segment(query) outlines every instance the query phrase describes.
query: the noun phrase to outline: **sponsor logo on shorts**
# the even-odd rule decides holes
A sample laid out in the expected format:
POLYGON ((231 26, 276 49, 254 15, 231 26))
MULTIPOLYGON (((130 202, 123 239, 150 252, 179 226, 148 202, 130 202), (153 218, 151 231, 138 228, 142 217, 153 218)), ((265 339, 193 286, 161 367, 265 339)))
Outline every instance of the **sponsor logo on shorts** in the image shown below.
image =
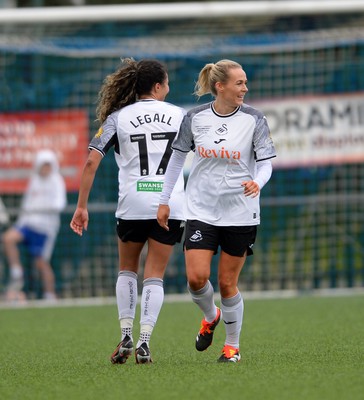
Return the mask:
POLYGON ((196 230, 195 233, 188 239, 192 242, 197 242, 202 240, 203 238, 200 230, 196 230))
POLYGON ((142 181, 138 181, 137 184, 137 191, 150 192, 162 192, 163 186, 163 182, 154 182, 148 181, 150 182, 142 181))

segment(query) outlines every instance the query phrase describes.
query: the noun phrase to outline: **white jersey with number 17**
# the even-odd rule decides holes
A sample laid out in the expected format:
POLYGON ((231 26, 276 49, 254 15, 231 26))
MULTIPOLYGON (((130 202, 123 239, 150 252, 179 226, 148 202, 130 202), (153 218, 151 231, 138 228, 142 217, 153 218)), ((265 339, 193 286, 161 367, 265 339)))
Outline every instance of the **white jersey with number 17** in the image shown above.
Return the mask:
MULTIPOLYGON (((139 101, 109 115, 89 145, 89 149, 98 150, 103 156, 112 146, 114 149, 115 159, 119 168, 119 185, 118 206, 115 214, 117 218, 128 219, 156 219, 160 193, 163 187, 164 175, 172 152, 171 145, 178 134, 181 122, 185 113, 183 109, 166 102, 150 99, 139 101)), ((170 198, 171 219, 184 219, 183 211, 184 195, 184 181, 182 171, 170 198)))

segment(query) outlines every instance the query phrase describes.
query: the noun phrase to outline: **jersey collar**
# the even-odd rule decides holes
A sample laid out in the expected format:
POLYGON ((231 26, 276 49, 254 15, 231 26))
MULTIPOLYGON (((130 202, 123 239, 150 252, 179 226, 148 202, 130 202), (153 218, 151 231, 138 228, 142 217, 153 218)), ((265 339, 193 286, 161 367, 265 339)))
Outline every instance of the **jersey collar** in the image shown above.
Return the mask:
POLYGON ((216 111, 214 107, 213 102, 211 102, 211 109, 213 113, 219 117, 223 118, 232 116, 233 115, 238 112, 238 111, 240 108, 240 106, 237 106, 237 108, 235 110, 228 114, 220 114, 216 111))

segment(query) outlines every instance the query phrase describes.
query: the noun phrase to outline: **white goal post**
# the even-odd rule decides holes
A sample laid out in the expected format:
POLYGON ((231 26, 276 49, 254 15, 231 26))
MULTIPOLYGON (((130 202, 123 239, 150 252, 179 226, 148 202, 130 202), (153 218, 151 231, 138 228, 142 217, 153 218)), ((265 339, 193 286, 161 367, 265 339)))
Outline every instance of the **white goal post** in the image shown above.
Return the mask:
POLYGON ((210 2, 166 3, 123 5, 83 6, 2 9, 0 13, 0 24, 7 24, 22 23, 31 24, 57 22, 65 22, 80 21, 84 22, 99 21, 117 21, 150 20, 204 18, 220 18, 226 16, 274 16, 279 15, 283 16, 308 14, 331 13, 350 13, 364 11, 364 1, 360 0, 312 0, 310 1, 244 1, 210 2))

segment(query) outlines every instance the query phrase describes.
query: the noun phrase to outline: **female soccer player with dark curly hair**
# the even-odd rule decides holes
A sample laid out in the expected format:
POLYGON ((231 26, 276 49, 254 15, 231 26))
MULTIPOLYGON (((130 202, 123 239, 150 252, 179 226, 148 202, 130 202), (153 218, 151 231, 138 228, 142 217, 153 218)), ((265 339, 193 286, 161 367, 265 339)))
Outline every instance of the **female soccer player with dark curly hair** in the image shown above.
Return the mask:
POLYGON ((97 112, 97 116, 101 126, 89 145, 90 152, 82 176, 77 207, 70 225, 73 230, 81 236, 89 221, 87 206, 89 195, 96 172, 103 157, 110 148, 114 149, 115 159, 119 169, 119 198, 116 212, 119 256, 119 271, 116 287, 117 304, 121 330, 121 340, 111 357, 111 363, 124 364, 133 351, 133 341, 132 332, 137 300, 137 283, 140 258, 143 247, 147 243, 148 247, 144 268, 144 277, 141 301, 140 334, 135 351, 136 363, 148 363, 152 361, 149 346, 149 341, 164 299, 163 279, 165 270, 174 245, 181 240, 184 227, 182 207, 184 196, 184 181, 182 172, 177 178, 177 183, 170 200, 171 212, 170 231, 166 231, 160 227, 156 219, 156 215, 167 165, 172 152, 171 145, 179 130, 184 113, 182 109, 164 101, 169 91, 168 73, 164 65, 156 60, 144 60, 138 61, 128 58, 123 60, 121 67, 115 72, 107 77, 100 91, 97 112))

